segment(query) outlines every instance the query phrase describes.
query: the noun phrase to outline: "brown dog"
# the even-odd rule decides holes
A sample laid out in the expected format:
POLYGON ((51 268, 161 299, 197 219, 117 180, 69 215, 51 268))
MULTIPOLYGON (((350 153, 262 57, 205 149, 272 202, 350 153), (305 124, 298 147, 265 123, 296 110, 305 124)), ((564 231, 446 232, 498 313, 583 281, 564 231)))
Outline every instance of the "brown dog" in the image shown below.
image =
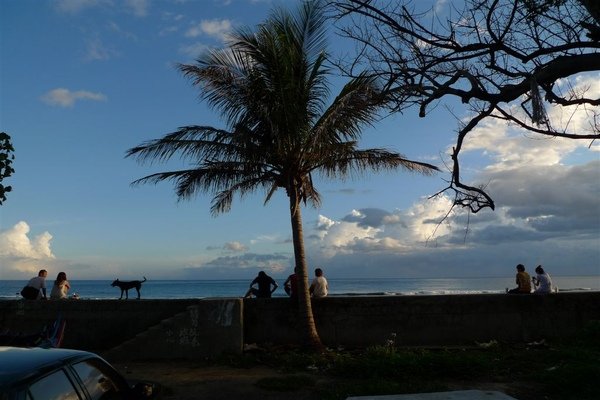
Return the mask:
POLYGON ((121 281, 117 279, 112 282, 111 286, 115 287, 119 287, 121 291, 121 295, 119 299, 122 299, 123 294, 125 291, 126 299, 128 299, 128 290, 134 288, 136 289, 137 293, 137 299, 140 299, 140 291, 142 283, 146 281, 145 276, 143 281, 138 280, 130 281, 121 281))

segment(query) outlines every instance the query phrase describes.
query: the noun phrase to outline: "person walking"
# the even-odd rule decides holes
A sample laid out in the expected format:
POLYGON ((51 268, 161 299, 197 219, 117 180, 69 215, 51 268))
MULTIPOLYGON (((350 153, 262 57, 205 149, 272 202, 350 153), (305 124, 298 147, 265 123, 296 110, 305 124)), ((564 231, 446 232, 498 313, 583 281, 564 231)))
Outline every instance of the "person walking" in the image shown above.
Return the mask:
POLYGON ((56 300, 67 299, 68 290, 70 289, 70 284, 67 279, 65 272, 59 272, 55 281, 54 282, 51 292, 50 297, 51 300, 56 300))
POLYGON ((529 275, 525 270, 524 264, 518 264, 516 268, 517 269, 516 280, 517 288, 512 289, 507 291, 507 293, 514 294, 529 294, 531 291, 531 279, 529 275))
POLYGON ((42 269, 38 272, 38 276, 31 278, 28 282, 26 286, 22 289, 21 294, 25 299, 32 300, 42 299, 47 300, 46 285, 47 270, 42 269))
POLYGON ((247 298, 253 295, 258 298, 270 298, 278 286, 275 280, 271 277, 267 275, 264 271, 260 271, 255 279, 251 282, 250 287, 245 296, 247 298), (256 284, 258 287, 257 289, 252 286, 256 284))
POLYGON ((328 283, 327 279, 323 276, 323 272, 321 268, 315 268, 315 277, 312 282, 309 289, 311 296, 317 298, 324 297, 328 295, 328 289, 329 291, 328 283))

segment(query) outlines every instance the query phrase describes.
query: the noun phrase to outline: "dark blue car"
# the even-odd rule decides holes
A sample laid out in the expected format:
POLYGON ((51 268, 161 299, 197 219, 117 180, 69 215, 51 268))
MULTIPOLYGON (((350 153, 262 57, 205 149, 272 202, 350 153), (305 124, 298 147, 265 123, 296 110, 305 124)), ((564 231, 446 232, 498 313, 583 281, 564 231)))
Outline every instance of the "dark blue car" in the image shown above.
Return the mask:
POLYGON ((154 399, 158 398, 159 386, 152 383, 142 383, 132 384, 128 382, 109 364, 96 354, 79 350, 8 347, 0 347, 0 400, 91 400, 154 399))

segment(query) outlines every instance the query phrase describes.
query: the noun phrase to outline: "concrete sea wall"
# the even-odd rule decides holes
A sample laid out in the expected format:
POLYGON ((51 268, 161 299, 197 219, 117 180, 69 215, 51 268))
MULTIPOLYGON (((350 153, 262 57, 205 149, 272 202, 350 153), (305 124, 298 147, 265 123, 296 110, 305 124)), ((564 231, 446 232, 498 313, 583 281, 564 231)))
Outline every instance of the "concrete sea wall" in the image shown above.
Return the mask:
MULTIPOLYGON (((318 331, 323 342, 328 345, 361 346, 383 344, 394 334, 396 345, 462 345, 493 340, 515 342, 573 337, 589 320, 600 320, 600 292, 560 293, 548 295, 516 295, 494 294, 470 295, 335 297, 313 299, 313 311, 318 331)), ((244 302, 244 342, 249 343, 270 343, 282 344, 300 341, 300 330, 289 305, 275 299, 257 299, 244 302)))
MULTIPOLYGON (((222 353, 241 353, 244 344, 295 344, 301 341, 298 317, 289 300, 284 298, 260 299, 217 298, 213 299, 163 300, 134 300, 0 301, 0 331, 31 333, 40 331, 44 324, 51 323, 60 315, 67 323, 62 346, 99 352, 112 360, 120 357, 166 359, 211 357, 222 353)), ((573 337, 588 321, 600 319, 600 292, 576 292, 545 295, 505 295, 501 294, 429 296, 369 296, 331 297, 313 300, 313 310, 317 327, 322 340, 328 346, 361 347, 385 343, 394 333, 397 345, 466 345, 493 340, 515 342, 573 337)))

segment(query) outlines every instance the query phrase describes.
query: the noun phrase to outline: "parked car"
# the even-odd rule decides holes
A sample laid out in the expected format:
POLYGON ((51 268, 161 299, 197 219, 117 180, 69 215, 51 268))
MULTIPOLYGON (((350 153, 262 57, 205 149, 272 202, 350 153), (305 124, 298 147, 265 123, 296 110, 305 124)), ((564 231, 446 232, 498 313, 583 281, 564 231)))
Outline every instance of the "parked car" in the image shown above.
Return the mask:
POLYGON ((160 388, 158 384, 147 382, 129 382, 121 375, 106 361, 94 353, 76 350, 51 348, 49 349, 39 348, 7 347, 0 346, 0 400, 101 400, 158 399, 160 388))

